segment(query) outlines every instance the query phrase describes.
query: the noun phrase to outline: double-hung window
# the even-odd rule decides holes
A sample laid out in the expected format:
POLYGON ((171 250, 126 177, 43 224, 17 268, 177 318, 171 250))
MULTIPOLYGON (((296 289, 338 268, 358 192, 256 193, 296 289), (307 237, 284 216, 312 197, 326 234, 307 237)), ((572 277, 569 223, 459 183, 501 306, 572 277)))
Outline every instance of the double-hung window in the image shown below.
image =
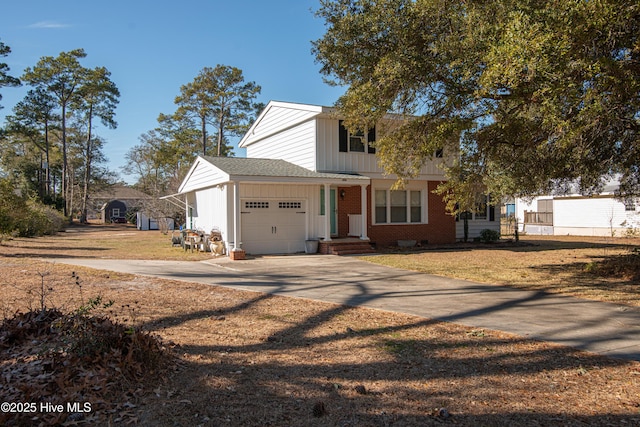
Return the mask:
POLYGON ((375 141, 375 127, 369 130, 366 134, 361 131, 354 133, 349 132, 343 124, 343 121, 339 121, 339 151, 342 152, 366 153, 375 154, 375 149, 373 145, 375 141))
POLYGON ((407 219, 407 191, 394 190, 396 191, 390 191, 391 215, 391 223, 404 223, 408 222, 407 219))
POLYGON ((467 219, 467 220, 490 221, 495 221, 495 207, 490 204, 491 200, 489 196, 484 195, 481 199, 476 205, 475 213, 467 211, 459 213, 456 217, 456 221, 467 219))
POLYGON ((422 222, 423 205, 422 196, 422 191, 410 190, 383 190, 379 189, 375 191, 375 223, 379 224, 396 223, 394 224, 411 223, 418 223, 422 222))

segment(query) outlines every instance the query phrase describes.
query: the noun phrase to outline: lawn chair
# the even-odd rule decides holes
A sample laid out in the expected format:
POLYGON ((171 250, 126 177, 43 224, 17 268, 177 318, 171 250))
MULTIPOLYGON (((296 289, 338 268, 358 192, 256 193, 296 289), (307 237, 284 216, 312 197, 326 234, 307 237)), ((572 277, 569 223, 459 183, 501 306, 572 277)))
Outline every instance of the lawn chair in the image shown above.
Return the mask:
POLYGON ((184 230, 182 234, 183 234, 183 239, 182 244, 185 251, 188 249, 193 253, 194 246, 197 250, 198 245, 202 242, 202 236, 195 231, 191 230, 184 230))

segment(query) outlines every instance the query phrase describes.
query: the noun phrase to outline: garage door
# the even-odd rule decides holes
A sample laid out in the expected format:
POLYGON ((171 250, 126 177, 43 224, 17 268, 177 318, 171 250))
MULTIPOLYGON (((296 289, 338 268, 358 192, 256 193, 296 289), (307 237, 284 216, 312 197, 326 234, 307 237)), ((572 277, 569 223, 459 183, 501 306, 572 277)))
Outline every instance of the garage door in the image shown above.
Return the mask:
POLYGON ((303 252, 305 248, 306 228, 306 217, 305 202, 301 200, 269 200, 247 199, 241 201, 241 235, 242 247, 247 253, 256 254, 273 254, 303 252))

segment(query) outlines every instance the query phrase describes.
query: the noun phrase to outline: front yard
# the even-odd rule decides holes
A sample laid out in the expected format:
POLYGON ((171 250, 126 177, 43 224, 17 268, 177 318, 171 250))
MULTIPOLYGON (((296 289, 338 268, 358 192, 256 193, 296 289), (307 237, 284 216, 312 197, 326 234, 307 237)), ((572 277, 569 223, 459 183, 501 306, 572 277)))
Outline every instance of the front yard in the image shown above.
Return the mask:
MULTIPOLYGON (((159 355, 168 363, 151 367, 140 354, 129 355, 115 348, 100 356, 78 355, 59 325, 23 333, 26 339, 7 341, 8 322, 0 331, 0 395, 14 402, 63 404, 80 401, 90 403, 90 412, 32 413, 0 412, 0 425, 147 425, 170 426, 315 426, 516 425, 529 426, 640 425, 640 362, 619 361, 491 330, 480 330, 406 315, 196 284, 168 281, 55 264, 55 256, 123 258, 199 260, 211 256, 171 246, 169 236, 113 225, 75 230, 52 237, 5 241, 0 247, 0 307, 8 320, 17 311, 40 310, 43 300, 47 307, 76 314, 81 307, 97 318, 102 315, 125 327, 123 332, 144 349, 149 362, 159 355), (161 344, 155 348, 144 336, 158 336, 161 344)), ((417 253, 375 255, 366 260, 475 280, 572 293, 638 306, 638 283, 633 279, 612 279, 594 275, 603 259, 617 253, 631 253, 630 241, 528 240, 519 247, 444 248, 417 253)), ((105 320, 96 325, 103 329, 112 328, 105 320)))

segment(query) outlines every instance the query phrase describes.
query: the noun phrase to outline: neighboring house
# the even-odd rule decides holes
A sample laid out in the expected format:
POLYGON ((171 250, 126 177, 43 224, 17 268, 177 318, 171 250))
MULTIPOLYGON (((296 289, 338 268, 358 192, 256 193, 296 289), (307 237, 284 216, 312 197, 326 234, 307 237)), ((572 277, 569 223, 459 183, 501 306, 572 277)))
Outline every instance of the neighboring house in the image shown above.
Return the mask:
POLYGON ((497 207, 488 202, 489 198, 485 195, 483 202, 477 205, 476 212, 464 212, 456 216, 456 240, 464 240, 464 220, 466 215, 468 227, 468 239, 472 240, 480 235, 481 231, 485 229, 491 229, 496 231, 500 231, 500 207, 497 207))
POLYGON ((90 196, 89 201, 88 219, 99 219, 102 223, 106 223, 110 222, 112 218, 125 218, 128 211, 140 209, 146 203, 152 200, 152 197, 144 193, 124 185, 115 185, 95 193, 90 196))
POLYGON ((615 180, 607 184, 599 194, 591 196, 584 196, 573 190, 569 194, 540 196, 529 201, 516 198, 515 205, 515 213, 519 223, 519 231, 529 234, 544 235, 610 236, 618 236, 640 232, 640 199, 632 198, 625 200, 620 200, 615 197, 615 193, 619 185, 615 180))
MULTIPOLYGON (((379 247, 395 245, 400 241, 414 241, 418 244, 455 242, 456 238, 456 220, 445 212, 445 203, 433 191, 445 177, 437 165, 441 158, 426 162, 419 175, 402 190, 391 190, 396 179, 385 175, 379 166, 372 143, 380 129, 372 129, 366 133, 350 134, 335 115, 334 108, 272 101, 266 107, 238 145, 246 150, 247 158, 198 157, 180 186, 178 193, 185 196, 186 228, 208 231, 219 229, 228 248, 255 254, 304 252, 306 239, 322 239, 324 243, 351 236, 379 247)), ((499 229, 499 221, 494 221, 495 229, 499 229)))

